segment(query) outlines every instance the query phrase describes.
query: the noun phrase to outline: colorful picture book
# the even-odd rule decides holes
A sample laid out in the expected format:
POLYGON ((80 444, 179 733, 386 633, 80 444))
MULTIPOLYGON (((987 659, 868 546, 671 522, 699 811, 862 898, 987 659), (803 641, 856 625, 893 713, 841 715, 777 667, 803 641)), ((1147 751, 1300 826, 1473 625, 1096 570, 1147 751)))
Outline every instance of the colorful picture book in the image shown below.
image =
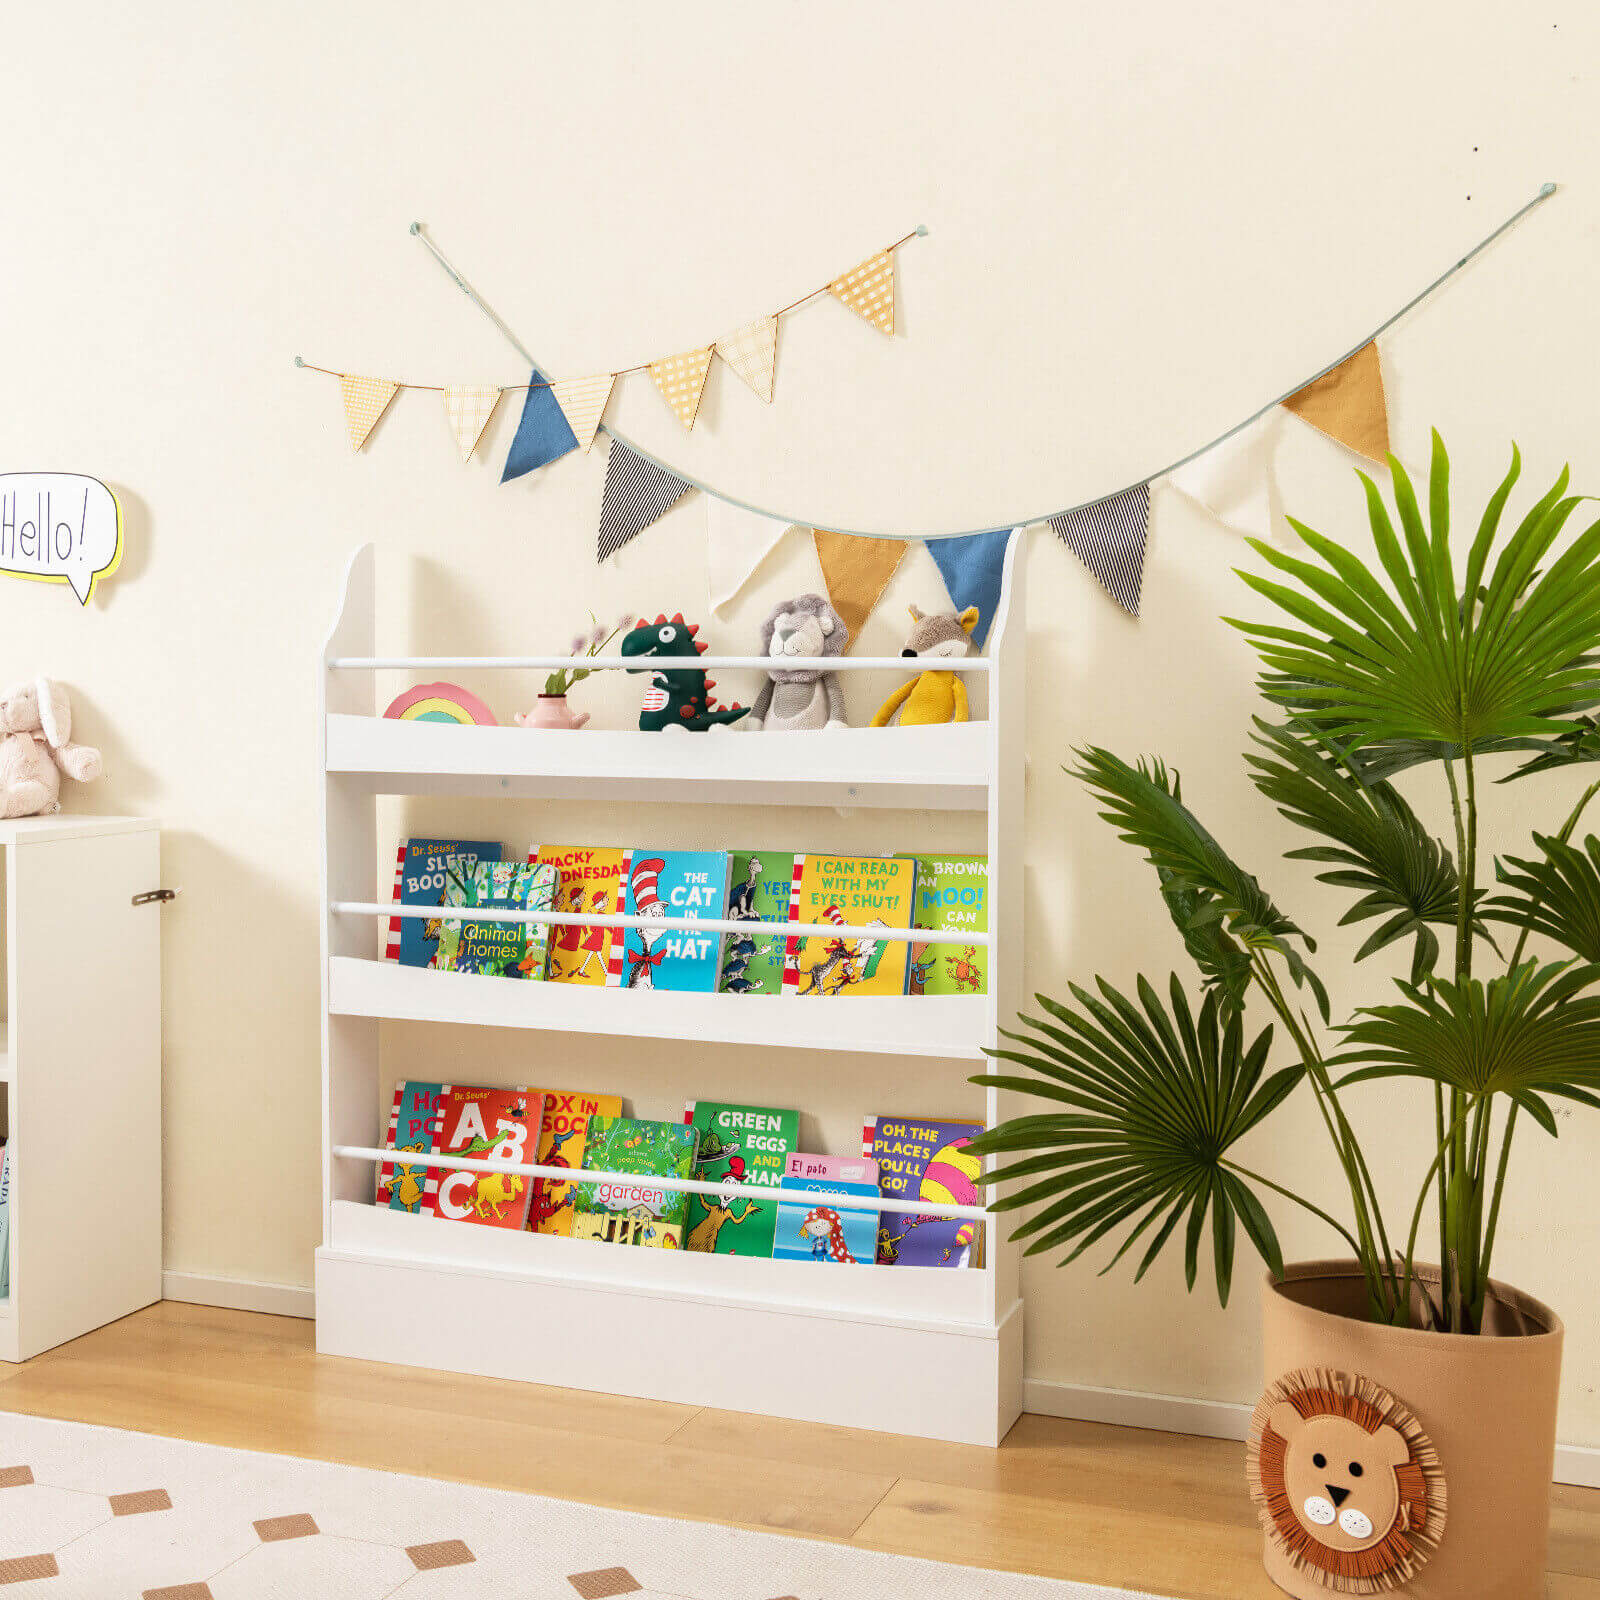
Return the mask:
POLYGON ((684 1122, 698 1131, 697 1179, 722 1185, 718 1195, 689 1195, 687 1248, 698 1252, 771 1257, 778 1203, 758 1200, 748 1190, 779 1187, 790 1154, 799 1138, 797 1111, 695 1100, 685 1106, 684 1122))
MULTIPOLYGON (((481 861, 498 862, 503 851, 500 842, 410 838, 398 846, 393 898, 398 905, 444 905, 450 875, 475 866, 481 861)), ((433 964, 442 924, 436 919, 392 917, 389 925, 386 956, 408 966, 427 967, 433 964)))
MULTIPOLYGON (((444 1104, 444 1085, 428 1082, 404 1081, 397 1083, 391 1107, 386 1146, 396 1151, 424 1155, 432 1153, 439 1116, 444 1104)), ((380 1167, 377 1200, 379 1205, 410 1212, 431 1211, 437 1187, 438 1171, 426 1165, 385 1163, 380 1167)))
MULTIPOLYGON (((904 929, 911 926, 917 865, 913 858, 849 857, 811 854, 796 857, 792 874, 789 920, 869 929, 874 926, 904 929)), ((904 995, 909 954, 907 942, 876 939, 868 933, 786 939, 784 992, 801 996, 904 995)))
MULTIPOLYGON (((461 919, 444 921, 433 963, 438 970, 539 980, 545 977, 549 938, 549 925, 501 921, 470 921, 461 919)), ((445 905, 513 910, 550 911, 558 883, 556 869, 547 863, 479 861, 473 868, 448 875, 445 905)))
POLYGON ((774 1259, 869 1265, 875 1262, 879 1217, 878 1210, 854 1210, 828 1205, 827 1197, 877 1198, 879 1194, 877 1162, 869 1158, 846 1158, 793 1152, 788 1159, 784 1180, 786 1190, 802 1188, 815 1195, 816 1200, 803 1202, 785 1197, 779 1204, 772 1255, 774 1259))
MULTIPOLYGON (((614 915, 623 911, 625 849, 582 846, 541 846, 533 860, 553 867, 560 878, 553 909, 597 915, 614 915)), ((549 981, 599 986, 606 985, 614 947, 621 948, 621 929, 557 923, 551 927, 547 975, 549 981)))
MULTIPOLYGON (((655 851, 637 848, 629 852, 625 869, 625 914, 642 917, 721 920, 728 890, 729 858, 725 851, 655 851)), ((721 933, 627 928, 624 941, 614 949, 611 982, 617 987, 712 993, 717 988, 722 942, 721 933)))
POLYGON ((772 851, 732 853, 730 883, 724 920, 752 922, 750 931, 723 935, 722 964, 718 988, 723 993, 776 995, 781 992, 787 942, 782 935, 762 934, 760 922, 782 923, 788 918, 795 858, 791 853, 772 851))
MULTIPOLYGON (((885 1198, 973 1206, 981 1204, 976 1181, 981 1168, 978 1159, 965 1153, 964 1147, 984 1131, 981 1123, 877 1116, 867 1120, 863 1130, 862 1154, 878 1161, 880 1191, 885 1198)), ((977 1220, 885 1212, 879 1224, 877 1258, 879 1264, 954 1267, 980 1264, 982 1229, 977 1220)))
MULTIPOLYGON (((963 855, 918 857, 913 926, 938 931, 987 932, 988 863, 986 856, 963 855)), ((906 992, 911 995, 983 994, 987 992, 988 951, 980 946, 941 943, 911 946, 906 992)))
POLYGON ((594 1116, 588 1126, 585 1166, 625 1175, 621 1178, 576 1183, 571 1236, 633 1246, 682 1248, 689 1194, 652 1185, 650 1177, 693 1178, 699 1132, 692 1126, 662 1121, 594 1116))
POLYGON ((10 1266, 9 1259, 11 1165, 8 1143, 0 1145, 0 1298, 8 1297, 10 1288, 9 1279, 10 1266))
MULTIPOLYGON (((622 1097, 574 1091, 546 1091, 537 1152, 537 1165, 577 1168, 584 1164, 590 1119, 596 1117, 616 1118, 622 1114, 622 1097)), ((575 1208, 574 1185, 543 1178, 535 1179, 526 1225, 529 1231, 570 1236, 575 1208)))
MULTIPOLYGON (((432 1148, 434 1155, 453 1155, 481 1160, 531 1164, 542 1116, 542 1093, 536 1090, 444 1085, 432 1148)), ((523 1229, 529 1206, 529 1181, 524 1175, 441 1168, 430 1208, 434 1214, 444 1219, 517 1230, 523 1229)))

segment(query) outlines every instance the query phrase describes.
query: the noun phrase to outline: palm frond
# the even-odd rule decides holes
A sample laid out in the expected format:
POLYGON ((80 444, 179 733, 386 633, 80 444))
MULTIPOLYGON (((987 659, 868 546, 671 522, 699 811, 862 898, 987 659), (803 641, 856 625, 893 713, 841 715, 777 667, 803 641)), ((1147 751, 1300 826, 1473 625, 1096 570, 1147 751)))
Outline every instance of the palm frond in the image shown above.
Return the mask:
POLYGON ((1547 936, 1587 962, 1600 963, 1600 839, 1591 833, 1580 848, 1561 839, 1534 833, 1534 842, 1543 854, 1539 861, 1508 857, 1497 862, 1497 878, 1510 892, 1490 898, 1482 907, 1483 916, 1547 936))

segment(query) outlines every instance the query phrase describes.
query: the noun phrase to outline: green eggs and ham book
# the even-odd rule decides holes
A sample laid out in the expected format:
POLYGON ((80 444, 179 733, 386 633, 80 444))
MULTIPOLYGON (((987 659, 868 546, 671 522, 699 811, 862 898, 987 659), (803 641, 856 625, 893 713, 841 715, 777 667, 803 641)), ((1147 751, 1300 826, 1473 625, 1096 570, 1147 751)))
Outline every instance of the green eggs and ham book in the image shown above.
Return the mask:
MULTIPOLYGON (((938 931, 987 933, 988 860, 986 856, 928 856, 918 857, 913 926, 938 931)), ((940 943, 912 946, 906 993, 913 995, 986 994, 987 990, 988 951, 980 946, 940 943)))
POLYGON ((693 1178, 699 1131, 681 1123, 595 1115, 588 1120, 584 1167, 614 1173, 617 1177, 574 1183, 575 1208, 569 1234, 576 1239, 593 1239, 625 1245, 682 1249, 689 1194, 652 1185, 649 1178, 667 1176, 688 1180, 693 1178))
POLYGON ((793 1110, 699 1101, 686 1104, 684 1122, 697 1128, 699 1153, 695 1178, 722 1186, 718 1195, 690 1195, 686 1248, 699 1252, 771 1257, 778 1204, 773 1200, 759 1200, 747 1191, 780 1186, 788 1159, 798 1140, 798 1113, 793 1110))
MULTIPOLYGON (((458 920, 445 921, 433 965, 437 970, 541 980, 545 977, 549 936, 549 924, 458 920)), ((556 867, 548 864, 479 861, 471 870, 449 876, 445 905, 531 911, 551 911, 559 881, 556 867)))
MULTIPOLYGON (((450 877, 475 867, 480 861, 497 862, 503 853, 500 842, 418 838, 409 838, 398 848, 393 898, 398 905, 439 906, 445 904, 450 877)), ((409 966, 428 967, 433 964, 442 926, 438 919, 392 917, 385 953, 388 958, 409 966)))
POLYGON ((750 930, 724 934, 719 993, 775 995, 781 992, 785 957, 785 937, 761 930, 760 922, 783 923, 788 917, 795 857, 786 851, 733 852, 725 920, 751 922, 750 930))

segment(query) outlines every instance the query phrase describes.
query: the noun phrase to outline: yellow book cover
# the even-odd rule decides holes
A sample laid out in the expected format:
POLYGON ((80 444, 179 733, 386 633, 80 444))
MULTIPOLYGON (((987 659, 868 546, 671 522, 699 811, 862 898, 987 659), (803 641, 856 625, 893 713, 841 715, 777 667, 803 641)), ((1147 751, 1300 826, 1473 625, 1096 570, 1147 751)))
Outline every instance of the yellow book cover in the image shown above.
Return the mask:
MULTIPOLYGON (((790 903, 790 920, 869 929, 873 927, 910 928, 912 920, 917 869, 914 859, 857 857, 810 854, 796 857, 790 903)), ((908 942, 876 939, 865 933, 788 939, 783 982, 784 993, 805 996, 904 995, 906 987, 908 942)))
MULTIPOLYGON (((535 1165, 581 1168, 586 1148, 590 1116, 621 1117, 621 1096, 598 1095, 577 1091, 551 1091, 546 1094, 535 1165)), ((526 1226, 528 1231, 571 1236, 574 1208, 574 1186, 554 1180, 536 1179, 526 1226)))
MULTIPOLYGON (((536 863, 555 865, 560 879, 552 910, 593 914, 619 914, 623 908, 623 873, 626 853, 623 849, 580 846, 541 846, 532 858, 536 863)), ((622 929, 553 923, 550 933, 548 981, 605 986, 613 942, 622 940, 622 929)))

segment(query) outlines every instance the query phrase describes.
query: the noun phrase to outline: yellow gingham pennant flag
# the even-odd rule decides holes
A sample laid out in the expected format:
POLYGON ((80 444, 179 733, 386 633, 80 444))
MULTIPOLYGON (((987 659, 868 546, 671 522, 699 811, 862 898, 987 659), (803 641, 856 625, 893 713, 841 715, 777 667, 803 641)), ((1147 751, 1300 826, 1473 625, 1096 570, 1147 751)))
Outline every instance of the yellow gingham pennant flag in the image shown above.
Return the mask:
POLYGON ((360 451, 377 422, 401 385, 391 380, 343 374, 339 379, 349 439, 353 451, 360 451))
POLYGON ((497 385, 457 385, 444 387, 443 396, 447 418, 464 464, 470 459, 500 399, 502 391, 497 385))
POLYGON ((771 315, 757 320, 716 341, 715 351, 746 385, 766 403, 772 403, 775 378, 775 357, 778 325, 777 316, 771 315))
POLYGON ((894 260, 890 250, 880 250, 829 284, 830 293, 886 335, 893 336, 895 323, 895 293, 894 260))
POLYGON ((712 355, 712 347, 707 347, 682 353, 651 363, 648 369, 660 392, 686 430, 691 429, 698 411, 712 355))
POLYGON ((580 447, 585 453, 589 451, 610 397, 615 379, 613 374, 608 373, 553 382, 552 392, 580 447))

